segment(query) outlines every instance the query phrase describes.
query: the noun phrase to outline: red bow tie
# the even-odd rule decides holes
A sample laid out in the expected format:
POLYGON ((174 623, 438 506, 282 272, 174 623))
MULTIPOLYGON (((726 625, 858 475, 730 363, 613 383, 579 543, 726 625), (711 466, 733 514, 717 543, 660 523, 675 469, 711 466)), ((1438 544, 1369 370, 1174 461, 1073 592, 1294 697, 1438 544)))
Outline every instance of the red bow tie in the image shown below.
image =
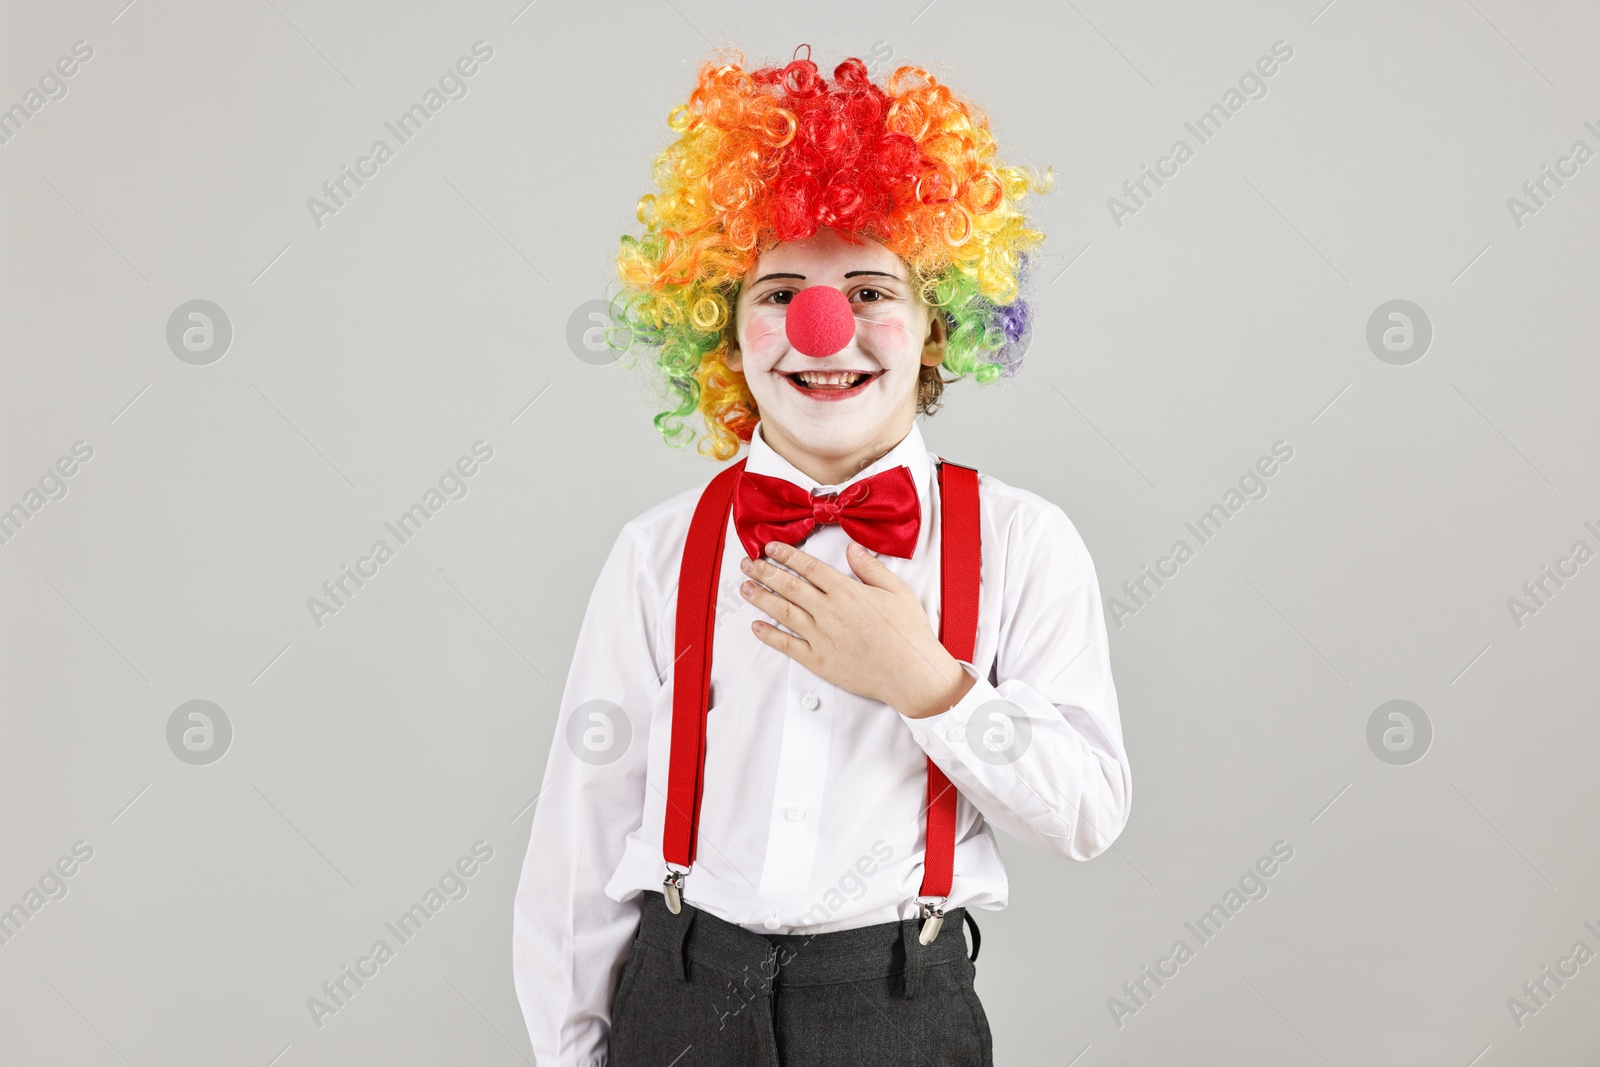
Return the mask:
POLYGON ((850 538, 872 551, 909 559, 915 550, 921 521, 921 507, 909 469, 901 465, 853 483, 839 492, 816 495, 784 479, 743 470, 735 487, 732 508, 736 531, 750 558, 762 559, 765 544, 775 540, 794 545, 804 540, 819 524, 838 523, 850 538))

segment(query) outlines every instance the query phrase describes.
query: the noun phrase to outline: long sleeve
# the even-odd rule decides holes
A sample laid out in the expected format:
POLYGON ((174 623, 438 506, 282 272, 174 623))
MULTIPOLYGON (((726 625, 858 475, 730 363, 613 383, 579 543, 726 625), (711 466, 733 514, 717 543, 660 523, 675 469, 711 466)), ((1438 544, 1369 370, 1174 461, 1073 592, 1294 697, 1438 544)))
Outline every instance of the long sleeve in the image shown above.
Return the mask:
POLYGON ((1131 802, 1131 771, 1124 747, 1098 583, 1087 548, 1063 510, 1050 503, 1007 548, 994 685, 967 662, 961 665, 975 679, 971 690, 952 709, 921 719, 902 716, 917 742, 957 788, 991 823, 1027 844, 1062 857, 1087 860, 1104 851, 1125 827, 1131 802))
POLYGON ((594 586, 580 630, 561 701, 514 904, 513 929, 513 979, 539 1067, 602 1067, 606 1062, 612 995, 640 916, 636 901, 618 905, 603 892, 623 852, 625 836, 640 826, 645 791, 649 723, 663 685, 657 674, 654 644, 659 594, 649 570, 642 532, 631 521, 620 532, 594 586))

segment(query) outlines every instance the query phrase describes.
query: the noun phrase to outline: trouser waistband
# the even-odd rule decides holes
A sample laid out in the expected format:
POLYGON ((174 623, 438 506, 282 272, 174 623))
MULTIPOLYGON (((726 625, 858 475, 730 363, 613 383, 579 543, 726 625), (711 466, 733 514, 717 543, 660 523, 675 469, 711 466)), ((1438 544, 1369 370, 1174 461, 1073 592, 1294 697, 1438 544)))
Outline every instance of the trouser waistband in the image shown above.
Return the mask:
POLYGON ((818 934, 758 934, 683 902, 681 913, 673 915, 659 891, 642 892, 642 916, 637 938, 678 961, 675 973, 687 982, 692 962, 734 976, 744 976, 780 987, 812 986, 864 981, 902 974, 901 995, 910 1000, 920 991, 922 969, 976 958, 981 941, 976 922, 966 908, 947 909, 939 935, 925 946, 919 940, 923 919, 908 919, 818 934), (973 950, 969 958, 961 932, 964 924, 972 928, 973 950))

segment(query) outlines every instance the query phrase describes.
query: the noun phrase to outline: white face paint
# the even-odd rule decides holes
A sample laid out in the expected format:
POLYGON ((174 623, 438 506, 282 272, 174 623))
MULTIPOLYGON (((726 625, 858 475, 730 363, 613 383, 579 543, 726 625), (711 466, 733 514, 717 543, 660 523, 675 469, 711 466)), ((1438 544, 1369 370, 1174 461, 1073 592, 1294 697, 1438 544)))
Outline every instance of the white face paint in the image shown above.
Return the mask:
POLYGON ((906 436, 916 416, 916 388, 921 366, 938 364, 943 356, 944 320, 917 297, 906 262, 869 237, 854 245, 828 227, 804 241, 784 242, 760 256, 747 276, 735 310, 735 337, 726 361, 731 369, 742 373, 760 412, 763 439, 798 467, 827 485, 843 481, 906 436), (848 297, 855 320, 855 335, 843 349, 823 357, 811 357, 792 347, 786 332, 786 306, 791 296, 811 285, 833 285, 848 297), (805 388, 791 375, 805 371, 853 371, 870 376, 850 388, 805 388))

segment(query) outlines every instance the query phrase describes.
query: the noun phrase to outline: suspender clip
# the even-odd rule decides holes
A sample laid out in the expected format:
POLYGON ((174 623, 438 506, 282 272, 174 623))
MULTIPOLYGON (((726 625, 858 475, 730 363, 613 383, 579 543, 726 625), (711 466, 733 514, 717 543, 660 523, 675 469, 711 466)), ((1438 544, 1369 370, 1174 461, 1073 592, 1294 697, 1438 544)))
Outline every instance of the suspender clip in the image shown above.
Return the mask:
POLYGON ((923 922, 919 936, 919 944, 926 946, 936 939, 942 927, 944 912, 944 906, 948 898, 943 896, 935 898, 932 904, 919 897, 918 902, 923 922))
POLYGON ((663 882, 663 892, 667 906, 670 912, 675 915, 680 914, 682 907, 682 893, 686 871, 675 870, 669 866, 663 882))

